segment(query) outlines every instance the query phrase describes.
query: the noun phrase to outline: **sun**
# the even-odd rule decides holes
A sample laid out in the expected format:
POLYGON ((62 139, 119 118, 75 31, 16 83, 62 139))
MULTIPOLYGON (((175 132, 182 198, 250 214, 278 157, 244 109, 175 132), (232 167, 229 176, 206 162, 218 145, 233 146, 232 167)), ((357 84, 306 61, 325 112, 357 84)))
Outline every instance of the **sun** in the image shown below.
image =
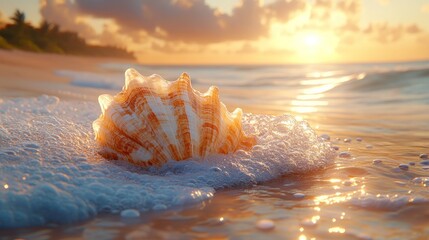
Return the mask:
POLYGON ((320 45, 321 41, 321 37, 318 35, 314 33, 308 33, 303 36, 303 40, 304 44, 308 47, 318 47, 320 45))

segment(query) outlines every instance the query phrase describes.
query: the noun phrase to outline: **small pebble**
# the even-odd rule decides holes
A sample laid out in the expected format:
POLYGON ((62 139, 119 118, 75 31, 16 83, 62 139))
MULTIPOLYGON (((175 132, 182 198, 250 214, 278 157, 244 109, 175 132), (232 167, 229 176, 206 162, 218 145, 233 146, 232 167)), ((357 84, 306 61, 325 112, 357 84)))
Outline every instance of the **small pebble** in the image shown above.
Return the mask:
POLYGON ((415 166, 415 162, 409 162, 410 167, 411 166, 415 166))
POLYGON ((373 146, 369 144, 367 145, 366 146, 367 149, 372 149, 373 147, 373 146))
POLYGON ((382 160, 380 159, 374 159, 373 162, 373 164, 378 164, 382 163, 382 160))
POLYGON ((339 150, 339 147, 337 146, 332 146, 333 149, 337 151, 339 150))
POLYGON ((305 197, 305 194, 301 193, 296 193, 293 195, 295 198, 299 198, 300 199, 305 197))
POLYGON ((355 139, 357 140, 355 141, 361 142, 362 140, 363 139, 359 137, 355 139))
POLYGON ((421 177, 415 177, 412 181, 413 183, 420 184, 424 181, 423 180, 421 177))
POLYGON ((429 170, 429 166, 423 166, 422 169, 425 170, 429 170))
POLYGON ((428 154, 421 154, 418 156, 422 159, 428 159, 428 154))
POLYGON ((129 209, 121 211, 120 215, 122 216, 120 217, 127 218, 136 218, 140 217, 140 212, 138 210, 132 209, 129 209))
POLYGON ((350 138, 345 138, 343 141, 347 143, 349 143, 353 140, 350 138))
POLYGON ((328 141, 330 140, 330 136, 327 134, 323 134, 319 136, 323 139, 323 140, 328 141))
POLYGON ((422 165, 429 165, 429 160, 424 160, 419 163, 422 165))
POLYGON ((270 230, 274 228, 275 228, 275 224, 272 220, 266 219, 262 219, 257 222, 256 227, 261 230, 270 230))
POLYGON ((409 168, 410 167, 406 164, 400 164, 398 167, 402 170, 408 170, 409 168))
POLYGON ((425 165, 429 165, 429 160, 424 160, 420 162, 420 164, 425 165))
POLYGON ((348 152, 341 152, 341 154, 340 152, 338 156, 341 158, 351 158, 351 154, 348 152))

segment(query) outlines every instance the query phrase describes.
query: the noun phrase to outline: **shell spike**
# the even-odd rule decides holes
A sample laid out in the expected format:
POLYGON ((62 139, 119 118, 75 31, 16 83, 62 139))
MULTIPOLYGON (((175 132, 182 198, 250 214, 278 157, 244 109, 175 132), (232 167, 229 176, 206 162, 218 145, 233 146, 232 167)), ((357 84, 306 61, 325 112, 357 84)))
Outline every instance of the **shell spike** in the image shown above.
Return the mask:
POLYGON ((242 109, 240 108, 236 108, 232 113, 234 119, 239 119, 241 122, 241 120, 243 113, 242 109))
POLYGON ((184 72, 180 75, 179 79, 184 79, 191 80, 190 76, 185 72, 184 72))
POLYGON ((232 113, 231 115, 232 119, 237 127, 240 128, 241 128, 241 121, 243 113, 241 108, 236 108, 232 113))
POLYGON ((98 118, 100 119, 95 120, 92 125, 95 135, 95 139, 98 139, 101 126, 102 120, 103 119, 98 118))
POLYGON ((209 96, 216 99, 219 99, 219 89, 215 86, 211 86, 208 91, 203 95, 208 96, 209 96))
POLYGON ((103 94, 98 97, 98 101, 103 115, 105 114, 106 109, 110 107, 110 106, 114 100, 112 96, 108 94, 103 94))
POLYGON ((138 81, 138 79, 142 78, 142 75, 135 70, 136 69, 130 68, 126 70, 125 75, 125 84, 123 90, 125 90, 129 89, 132 84, 132 82, 137 81, 138 81))
POLYGON ((188 74, 184 72, 183 72, 178 79, 178 81, 182 84, 184 84, 181 86, 186 86, 187 89, 191 89, 191 80, 188 74))

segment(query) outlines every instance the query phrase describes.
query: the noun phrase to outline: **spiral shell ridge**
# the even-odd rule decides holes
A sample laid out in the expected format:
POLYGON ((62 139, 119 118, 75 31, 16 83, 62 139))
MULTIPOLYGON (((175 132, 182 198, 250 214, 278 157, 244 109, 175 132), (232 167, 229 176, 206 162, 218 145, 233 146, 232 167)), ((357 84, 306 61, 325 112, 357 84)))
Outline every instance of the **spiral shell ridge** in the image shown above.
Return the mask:
POLYGON ((157 75, 152 75, 147 77, 140 75, 135 69, 128 69, 125 74, 125 85, 120 93, 115 96, 105 94, 98 97, 102 113, 98 119, 92 122, 96 140, 101 147, 100 154, 107 159, 115 159, 126 160, 132 163, 142 166, 161 165, 170 160, 183 160, 191 158, 202 158, 214 154, 230 154, 240 149, 250 150, 257 141, 253 136, 247 136, 242 129, 241 123, 242 111, 238 108, 230 114, 225 106, 219 99, 219 91, 217 87, 210 87, 206 93, 202 93, 192 88, 190 78, 185 72, 175 81, 170 82, 157 75))

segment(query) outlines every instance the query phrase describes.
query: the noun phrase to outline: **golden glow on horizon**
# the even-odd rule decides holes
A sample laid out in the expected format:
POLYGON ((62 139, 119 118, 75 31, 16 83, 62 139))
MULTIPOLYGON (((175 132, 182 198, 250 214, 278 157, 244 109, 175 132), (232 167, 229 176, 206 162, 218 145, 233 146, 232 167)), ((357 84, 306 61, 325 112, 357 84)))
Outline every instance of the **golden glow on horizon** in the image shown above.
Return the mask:
MULTIPOLYGON (((57 23, 64 30, 76 31, 90 43, 105 45, 116 45, 135 52, 135 56, 141 63, 152 64, 273 64, 296 63, 322 63, 421 60, 429 59, 429 25, 429 5, 426 0, 404 1, 389 1, 389 4, 381 4, 377 1, 369 0, 348 1, 344 5, 342 1, 304 1, 300 3, 290 0, 285 6, 280 4, 270 9, 275 0, 257 1, 224 1, 206 0, 196 4, 196 1, 180 0, 171 1, 165 7, 157 8, 153 5, 146 16, 150 16, 152 12, 156 14, 166 14, 175 10, 178 16, 189 16, 187 11, 195 7, 197 11, 206 11, 204 17, 189 11, 196 19, 182 18, 174 19, 154 24, 154 19, 148 18, 144 25, 134 21, 132 14, 127 15, 118 10, 117 17, 107 6, 101 6, 96 12, 79 5, 78 1, 55 0, 51 1, 41 1, 6 1, 0 4, 2 20, 6 22, 16 9, 22 9, 26 14, 27 20, 36 26, 43 19, 57 23), (186 27, 195 22, 208 23, 200 25, 214 28, 206 31, 196 32, 186 27), (216 31, 220 34, 213 34, 213 41, 207 35, 216 31), (224 24, 219 28, 213 27, 220 23, 224 24), (377 14, 381 12, 387 12, 392 14, 377 14), (188 32, 187 37, 181 36, 188 32), (243 23, 248 24, 245 29, 243 23), (227 27, 234 28, 227 31, 227 27)), ((152 6, 151 2, 147 1, 147 5, 152 6)))

